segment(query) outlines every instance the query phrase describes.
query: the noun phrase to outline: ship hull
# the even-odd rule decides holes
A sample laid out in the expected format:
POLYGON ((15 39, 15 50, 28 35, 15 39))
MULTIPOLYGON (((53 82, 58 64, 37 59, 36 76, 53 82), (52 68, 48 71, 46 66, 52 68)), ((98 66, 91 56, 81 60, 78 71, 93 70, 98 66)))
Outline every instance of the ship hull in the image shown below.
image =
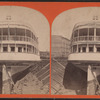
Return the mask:
POLYGON ((68 62, 71 63, 77 67, 85 71, 86 73, 87 71, 89 64, 94 70, 94 68, 99 69, 100 69, 100 53, 96 52, 96 53, 91 52, 93 53, 88 52, 90 53, 73 53, 68 56, 68 62))
POLYGON ((8 62, 4 61, 0 63, 1 72, 4 73, 2 75, 3 79, 3 83, 7 82, 9 79, 12 79, 15 84, 18 80, 20 80, 21 79, 31 71, 29 71, 30 67, 33 67, 36 63, 38 61, 8 61, 10 62, 6 61, 8 62))
POLYGON ((93 61, 87 60, 89 61, 85 60, 72 60, 74 61, 69 60, 65 70, 63 82, 65 88, 67 89, 71 89, 76 91, 76 93, 76 94, 83 95, 96 95, 97 89, 98 85, 99 87, 100 81, 100 62, 98 61, 93 61), (80 93, 77 92, 78 91, 80 91, 80 93))
POLYGON ((14 74, 15 74, 22 71, 26 69, 32 65, 34 66, 35 63, 39 61, 41 60, 36 61, 1 61, 0 64, 0 73, 2 70, 2 68, 4 64, 7 69, 6 70, 10 71, 12 76, 14 74))

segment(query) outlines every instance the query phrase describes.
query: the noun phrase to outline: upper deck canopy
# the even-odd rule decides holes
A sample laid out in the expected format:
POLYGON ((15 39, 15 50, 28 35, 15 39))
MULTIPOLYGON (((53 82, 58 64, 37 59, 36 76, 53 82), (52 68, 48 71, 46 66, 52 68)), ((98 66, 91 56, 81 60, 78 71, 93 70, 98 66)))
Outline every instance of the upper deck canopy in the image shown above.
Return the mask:
MULTIPOLYGON (((38 38, 37 38, 35 33, 31 26, 25 23, 13 21, 0 21, 0 40, 5 40, 5 37, 7 41, 8 40, 11 40, 13 38, 17 38, 15 37, 20 38, 22 37, 23 38, 27 37, 31 39, 32 39, 38 43, 38 38), (7 39, 8 38, 9 36, 9 39, 7 39)), ((23 40, 25 40, 24 38, 23 40)))
POLYGON ((87 22, 80 22, 76 24, 75 25, 73 31, 78 30, 76 29, 87 28, 100 28, 100 21, 91 21, 87 22))
POLYGON ((84 22, 78 23, 74 26, 72 34, 72 39, 71 37, 72 42, 76 42, 83 41, 85 42, 90 41, 100 41, 100 21, 92 21, 88 22, 84 22))

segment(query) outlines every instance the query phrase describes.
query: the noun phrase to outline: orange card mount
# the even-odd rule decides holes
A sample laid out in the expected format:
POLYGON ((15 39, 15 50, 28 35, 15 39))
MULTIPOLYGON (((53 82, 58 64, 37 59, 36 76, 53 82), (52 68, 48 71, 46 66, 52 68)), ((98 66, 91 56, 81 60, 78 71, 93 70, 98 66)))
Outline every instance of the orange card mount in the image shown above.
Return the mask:
MULTIPOLYGON (((99 94, 98 96, 96 95, 90 95, 92 96, 88 95, 55 95, 51 94, 51 32, 52 28, 51 30, 52 24, 53 22, 56 17, 57 16, 63 12, 71 9, 83 7, 100 7, 100 3, 98 2, 0 2, 0 6, 17 6, 30 8, 40 12, 41 13, 46 17, 49 23, 50 29, 50 36, 49 34, 50 40, 50 49, 49 47, 50 55, 50 76, 49 81, 50 79, 49 90, 50 90, 48 94, 27 94, 29 93, 23 94, 0 94, 0 98, 100 98, 99 94)), ((27 20, 29 20, 28 18, 27 20)), ((13 48, 12 49, 13 51, 13 48)))

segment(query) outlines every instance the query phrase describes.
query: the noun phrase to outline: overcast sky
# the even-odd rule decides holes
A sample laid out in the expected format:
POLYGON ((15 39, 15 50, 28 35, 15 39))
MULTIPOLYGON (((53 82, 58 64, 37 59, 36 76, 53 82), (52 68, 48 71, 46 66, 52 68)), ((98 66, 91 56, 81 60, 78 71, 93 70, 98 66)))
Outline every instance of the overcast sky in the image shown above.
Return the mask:
POLYGON ((82 8, 78 8, 67 10, 58 15, 53 22, 52 27, 52 34, 55 35, 60 35, 65 37, 69 39, 70 39, 72 34, 72 30, 75 24, 80 22, 84 22, 91 21, 93 20, 93 16, 98 16, 99 22, 100 20, 100 7, 80 7, 82 8))
POLYGON ((6 17, 6 16, 10 16, 11 14, 12 20, 13 21, 17 21, 30 24, 33 28, 33 29, 35 32, 38 38, 39 42, 39 49, 42 51, 49 51, 50 48, 49 47, 50 41, 49 43, 50 38, 49 40, 50 36, 50 27, 48 22, 45 16, 41 13, 33 9, 24 7, 12 6, 0 6, 0 21, 5 21, 6 17))

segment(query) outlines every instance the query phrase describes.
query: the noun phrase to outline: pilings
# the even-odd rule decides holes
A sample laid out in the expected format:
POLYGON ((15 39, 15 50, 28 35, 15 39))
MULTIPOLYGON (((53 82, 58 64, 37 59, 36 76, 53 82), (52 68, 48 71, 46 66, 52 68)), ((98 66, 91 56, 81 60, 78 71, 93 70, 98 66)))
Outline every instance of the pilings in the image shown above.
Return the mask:
POLYGON ((100 85, 98 79, 97 78, 100 74, 100 69, 96 67, 89 65, 88 64, 87 77, 87 95, 100 95, 99 93, 100 89, 100 85))
POLYGON ((96 83, 94 82, 96 82, 94 74, 91 66, 89 65, 88 64, 87 75, 87 95, 95 95, 96 91, 96 83))
POLYGON ((3 83, 2 90, 2 94, 13 94, 13 86, 14 84, 11 77, 10 72, 8 71, 6 66, 4 64, 2 67, 2 75, 3 83))

